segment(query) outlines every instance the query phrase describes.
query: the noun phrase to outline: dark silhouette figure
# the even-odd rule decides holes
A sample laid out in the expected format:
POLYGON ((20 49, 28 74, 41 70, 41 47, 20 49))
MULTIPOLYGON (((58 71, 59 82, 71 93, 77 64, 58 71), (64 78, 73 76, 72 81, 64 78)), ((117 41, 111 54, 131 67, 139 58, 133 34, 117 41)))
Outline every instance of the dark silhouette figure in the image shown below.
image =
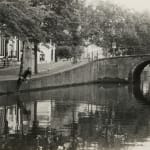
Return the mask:
POLYGON ((27 70, 25 70, 23 74, 19 75, 19 77, 17 83, 17 89, 18 91, 20 87, 23 82, 29 80, 30 79, 32 74, 30 66, 29 68, 28 66, 27 70))

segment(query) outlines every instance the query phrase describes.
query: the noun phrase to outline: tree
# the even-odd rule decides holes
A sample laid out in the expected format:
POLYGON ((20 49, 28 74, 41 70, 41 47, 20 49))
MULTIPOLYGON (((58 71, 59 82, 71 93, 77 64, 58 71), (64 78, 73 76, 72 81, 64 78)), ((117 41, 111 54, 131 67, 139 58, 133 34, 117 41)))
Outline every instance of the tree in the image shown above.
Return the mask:
MULTIPOLYGON (((49 12, 50 13, 46 15, 44 19, 43 26, 43 30, 47 32, 49 36, 48 39, 50 38, 56 45, 56 47, 58 46, 58 47, 62 46, 71 47, 74 51, 78 50, 73 47, 76 47, 79 43, 80 45, 81 38, 79 34, 77 32, 79 31, 77 31, 80 24, 80 18, 78 10, 78 3, 74 2, 74 0, 48 0, 50 1, 46 1, 46 8, 49 12)), ((57 49, 55 50, 59 49, 60 48, 56 48, 57 49)))
MULTIPOLYGON (((38 15, 37 14, 36 10, 31 7, 28 3, 22 0, 22 1, 17 0, 13 1, 10 0, 6 1, 4 0, 0 2, 0 28, 2 32, 3 35, 8 37, 12 36, 16 36, 23 41, 24 44, 29 42, 35 39, 38 41, 39 41, 43 38, 45 34, 41 29, 40 27, 41 21, 38 15)), ((24 53, 24 50, 23 51, 24 53)))
POLYGON ((18 1, 14 2, 7 2, 3 1, 5 2, 0 2, 0 26, 3 32, 3 34, 10 36, 17 36, 23 40, 29 39, 29 40, 33 38, 38 37, 39 39, 42 37, 40 27, 39 29, 38 23, 40 23, 40 21, 34 10, 25 3, 23 2, 18 1), (3 26, 5 25, 5 30, 3 30, 3 26))
POLYGON ((56 55, 56 57, 62 58, 66 58, 69 59, 72 55, 71 51, 72 53, 72 48, 68 46, 57 46, 56 55))
POLYGON ((150 41, 149 35, 150 27, 150 15, 147 13, 142 14, 128 9, 123 9, 120 7, 112 3, 104 1, 100 1, 100 2, 96 8, 91 7, 93 6, 83 7, 81 11, 82 29, 82 35, 84 39, 89 41, 99 46, 103 47, 104 50, 107 50, 107 52, 114 53, 114 49, 112 45, 116 42, 115 55, 119 54, 120 49, 121 50, 123 55, 125 49, 126 50, 126 54, 141 53, 148 49, 150 41))

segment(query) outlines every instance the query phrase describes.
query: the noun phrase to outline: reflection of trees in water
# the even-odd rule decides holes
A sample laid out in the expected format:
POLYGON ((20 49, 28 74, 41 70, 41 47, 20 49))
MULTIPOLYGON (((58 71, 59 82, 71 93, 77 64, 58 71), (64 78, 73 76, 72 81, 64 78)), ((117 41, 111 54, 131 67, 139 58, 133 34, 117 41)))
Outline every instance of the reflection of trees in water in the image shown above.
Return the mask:
POLYGON ((117 124, 114 122, 115 116, 114 112, 111 110, 111 112, 108 108, 107 110, 99 111, 98 110, 94 113, 89 112, 89 117, 85 117, 79 118, 80 134, 81 137, 85 140, 89 142, 94 141, 92 142, 97 141, 97 142, 102 141, 98 144, 103 144, 100 146, 106 147, 111 145, 112 146, 116 141, 117 140, 119 141, 120 139, 120 144, 125 141, 122 141, 126 138, 119 123, 117 124))
MULTIPOLYGON (((111 98, 107 99, 105 103, 104 102, 95 105, 94 106, 95 109, 89 109, 87 112, 83 111, 83 112, 76 108, 79 106, 78 103, 69 103, 68 99, 68 103, 60 102, 55 103, 52 114, 53 128, 52 126, 46 127, 48 128, 39 127, 37 118, 36 117, 37 109, 34 110, 35 114, 34 118, 35 124, 33 123, 27 134, 24 133, 24 126, 22 125, 22 131, 18 128, 19 131, 14 134, 12 139, 12 135, 8 135, 7 140, 0 145, 5 149, 8 149, 5 147, 11 147, 12 150, 16 150, 20 149, 25 150, 33 149, 37 150, 37 147, 41 147, 46 150, 57 149, 59 145, 61 149, 64 145, 72 150, 78 147, 84 148, 89 147, 93 144, 96 146, 105 148, 109 147, 122 146, 127 142, 131 142, 134 140, 138 140, 142 138, 146 138, 149 134, 149 114, 150 114, 148 106, 143 105, 144 103, 144 98, 142 94, 137 87, 131 88, 136 99, 140 100, 143 104, 130 100, 126 100, 126 96, 124 99, 115 94, 115 99, 111 98), (67 136, 58 127, 57 123, 62 123, 61 127, 67 128, 69 133, 67 136), (71 123, 65 126, 62 121, 70 117, 71 123)), ((17 110, 18 116, 22 113, 22 124, 24 120, 31 120, 30 113, 27 109, 25 103, 19 100, 18 97, 16 110, 17 110), (18 111, 20 109, 22 111, 18 111)), ((92 108, 93 104, 92 101, 89 105, 89 108, 92 108)), ((107 89, 108 94, 111 90, 107 89)), ((107 96, 104 92, 103 94, 107 96)), ((19 120, 17 118, 17 123, 19 120)), ((101 97, 104 95, 100 95, 101 97)), ((36 109, 36 101, 35 106, 36 109)), ((145 102, 146 105, 148 104, 145 102)), ((114 93, 117 94, 117 92, 114 93)))
POLYGON ((127 142, 140 139, 145 138, 149 135, 149 128, 150 130, 149 123, 149 113, 150 115, 149 109, 142 105, 140 107, 136 107, 136 105, 132 104, 134 103, 126 105, 122 100, 120 103, 114 103, 114 105, 109 105, 105 111, 105 109, 101 110, 98 110, 94 113, 89 112, 89 116, 83 116, 79 115, 79 132, 81 137, 85 140, 90 142, 91 141, 102 141, 104 142, 99 142, 105 144, 102 146, 114 145, 119 142, 119 144, 124 144, 124 142, 127 142))
POLYGON ((73 110, 74 105, 73 104, 65 103, 66 104, 62 103, 56 103, 55 106, 56 104, 55 109, 55 113, 54 111, 55 114, 63 117, 64 114, 71 112, 72 108, 73 110))

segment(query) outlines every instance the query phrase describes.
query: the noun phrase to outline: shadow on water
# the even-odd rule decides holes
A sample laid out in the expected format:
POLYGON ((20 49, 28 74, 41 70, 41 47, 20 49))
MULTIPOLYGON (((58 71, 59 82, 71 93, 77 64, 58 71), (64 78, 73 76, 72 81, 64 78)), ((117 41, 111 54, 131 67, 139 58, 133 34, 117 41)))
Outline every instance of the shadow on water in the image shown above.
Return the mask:
POLYGON ((132 87, 133 93, 134 95, 137 100, 146 105, 150 105, 150 97, 148 97, 145 95, 144 94, 141 88, 141 84, 139 83, 135 83, 137 84, 131 85, 130 90, 132 87))
POLYGON ((116 86, 107 84, 102 85, 96 84, 98 85, 86 85, 73 87, 63 88, 41 91, 37 91, 12 95, 4 95, 0 97, 0 149, 19 150, 19 149, 26 150, 32 149, 33 150, 76 150, 80 149, 85 150, 90 149, 97 150, 102 149, 106 150, 115 149, 125 149, 130 148, 136 150, 137 142, 145 142, 150 135, 150 115, 149 102, 142 93, 138 85, 131 86, 115 85, 116 86))

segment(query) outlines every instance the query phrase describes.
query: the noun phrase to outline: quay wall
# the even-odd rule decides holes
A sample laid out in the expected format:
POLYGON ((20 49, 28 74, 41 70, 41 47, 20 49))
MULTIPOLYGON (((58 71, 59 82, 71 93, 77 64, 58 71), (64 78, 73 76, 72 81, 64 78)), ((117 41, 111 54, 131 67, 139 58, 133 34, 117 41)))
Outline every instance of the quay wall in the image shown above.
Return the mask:
MULTIPOLYGON (((31 80, 27 83, 23 83, 20 89, 22 91, 32 90, 44 88, 53 88, 67 86, 71 86, 75 85, 91 83, 98 82, 109 82, 116 83, 120 82, 127 83, 129 82, 129 76, 132 72, 133 68, 142 62, 146 60, 146 61, 150 59, 149 56, 141 56, 137 58, 138 57, 129 56, 131 57, 127 57, 121 58, 123 57, 112 58, 106 59, 108 58, 93 61, 86 64, 63 71, 48 75, 49 74, 43 75, 41 75, 33 76, 31 80)), ((1 81, 0 86, 0 93, 4 93, 15 92, 16 90, 16 85, 17 81, 15 80, 11 80, 7 81, 1 81)))

